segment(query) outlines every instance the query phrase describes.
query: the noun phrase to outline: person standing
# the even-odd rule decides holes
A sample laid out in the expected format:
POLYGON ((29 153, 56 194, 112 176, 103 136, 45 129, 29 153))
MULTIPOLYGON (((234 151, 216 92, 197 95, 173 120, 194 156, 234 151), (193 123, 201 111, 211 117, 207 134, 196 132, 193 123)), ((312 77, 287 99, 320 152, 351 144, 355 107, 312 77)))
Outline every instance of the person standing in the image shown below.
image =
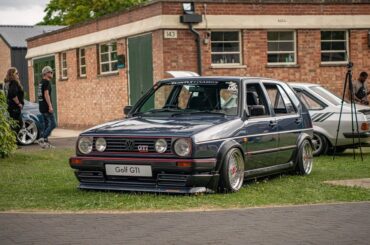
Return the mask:
POLYGON ((12 128, 17 135, 19 131, 22 128, 23 124, 21 113, 22 109, 24 105, 24 91, 22 86, 19 80, 19 75, 17 69, 13 67, 11 67, 7 72, 5 79, 5 83, 7 88, 5 89, 7 98, 8 110, 10 117, 16 121, 16 125, 12 128))
POLYGON ((369 105, 368 95, 370 94, 369 90, 368 92, 366 81, 368 77, 368 75, 365 71, 361 72, 359 78, 355 81, 353 83, 353 92, 354 96, 353 97, 355 101, 356 102, 363 105, 369 105))
POLYGON ((56 126, 55 118, 52 103, 51 94, 52 90, 51 85, 51 81, 53 77, 53 69, 49 66, 45 66, 42 70, 42 80, 39 84, 38 89, 38 95, 39 109, 44 121, 45 126, 40 138, 38 141, 39 145, 43 148, 56 148, 50 144, 48 138, 53 130, 56 126))

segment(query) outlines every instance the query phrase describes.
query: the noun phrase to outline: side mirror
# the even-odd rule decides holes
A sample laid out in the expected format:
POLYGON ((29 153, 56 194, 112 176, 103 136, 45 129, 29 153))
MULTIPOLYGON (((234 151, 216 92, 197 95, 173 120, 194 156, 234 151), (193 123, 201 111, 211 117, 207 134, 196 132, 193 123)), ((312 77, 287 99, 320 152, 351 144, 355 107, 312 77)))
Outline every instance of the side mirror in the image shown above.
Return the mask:
POLYGON ((250 107, 250 115, 253 116, 261 116, 266 114, 265 111, 265 107, 262 105, 253 105, 251 106, 250 107))
POLYGON ((123 110, 124 115, 126 115, 127 116, 133 107, 131 106, 125 106, 123 110))

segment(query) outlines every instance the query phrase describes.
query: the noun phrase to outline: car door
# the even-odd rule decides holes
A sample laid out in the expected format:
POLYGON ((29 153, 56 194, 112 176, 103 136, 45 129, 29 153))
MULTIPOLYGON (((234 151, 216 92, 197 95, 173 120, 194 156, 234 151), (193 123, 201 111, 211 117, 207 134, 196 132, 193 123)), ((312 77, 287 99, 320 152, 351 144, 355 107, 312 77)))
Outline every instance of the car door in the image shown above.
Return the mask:
POLYGON ((297 107, 287 93, 285 89, 290 89, 287 85, 286 87, 279 83, 266 82, 264 85, 273 108, 276 117, 278 136, 278 145, 279 149, 275 157, 275 164, 282 164, 287 163, 292 160, 293 153, 296 148, 299 135, 303 126, 303 119, 298 111, 297 107))
POLYGON ((257 82, 249 82, 245 84, 245 109, 248 110, 249 117, 244 123, 244 132, 247 137, 246 158, 247 161, 246 170, 250 170, 267 167, 274 164, 275 157, 278 146, 278 142, 277 125, 275 117, 273 115, 267 100, 266 94, 263 89, 260 82, 256 81, 257 82))

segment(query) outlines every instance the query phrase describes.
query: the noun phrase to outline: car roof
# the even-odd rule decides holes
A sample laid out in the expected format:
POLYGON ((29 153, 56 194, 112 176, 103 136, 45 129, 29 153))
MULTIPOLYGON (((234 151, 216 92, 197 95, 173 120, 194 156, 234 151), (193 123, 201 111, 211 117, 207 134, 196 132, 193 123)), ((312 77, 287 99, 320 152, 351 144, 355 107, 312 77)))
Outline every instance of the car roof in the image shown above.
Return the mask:
POLYGON ((231 81, 240 82, 246 80, 260 80, 272 82, 281 83, 282 82, 275 79, 262 77, 252 77, 232 76, 195 76, 191 77, 187 76, 188 77, 181 77, 165 79, 159 81, 159 83, 167 83, 179 81, 179 82, 184 81, 190 81, 188 80, 197 81, 213 80, 217 81, 231 81))
POLYGON ((294 87, 305 87, 318 86, 322 86, 319 84, 315 83, 299 82, 288 82, 288 84, 294 87))

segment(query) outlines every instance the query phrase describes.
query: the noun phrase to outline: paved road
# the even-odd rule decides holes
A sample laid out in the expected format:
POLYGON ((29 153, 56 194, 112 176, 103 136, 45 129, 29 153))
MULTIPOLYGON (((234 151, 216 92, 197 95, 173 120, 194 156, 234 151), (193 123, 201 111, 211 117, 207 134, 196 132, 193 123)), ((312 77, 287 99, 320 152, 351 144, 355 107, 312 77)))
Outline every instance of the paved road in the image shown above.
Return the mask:
POLYGON ((0 244, 7 244, 160 244, 313 244, 370 244, 370 202, 362 203, 322 205, 246 209, 222 211, 192 212, 111 214, 70 214, 0 213, 0 244))
MULTIPOLYGON (((74 149, 77 139, 77 137, 68 137, 66 138, 53 138, 49 139, 50 143, 56 147, 58 149, 74 149)), ((33 143, 35 144, 25 146, 21 146, 21 148, 17 150, 23 152, 44 150, 46 149, 42 149, 37 143, 33 143)))

